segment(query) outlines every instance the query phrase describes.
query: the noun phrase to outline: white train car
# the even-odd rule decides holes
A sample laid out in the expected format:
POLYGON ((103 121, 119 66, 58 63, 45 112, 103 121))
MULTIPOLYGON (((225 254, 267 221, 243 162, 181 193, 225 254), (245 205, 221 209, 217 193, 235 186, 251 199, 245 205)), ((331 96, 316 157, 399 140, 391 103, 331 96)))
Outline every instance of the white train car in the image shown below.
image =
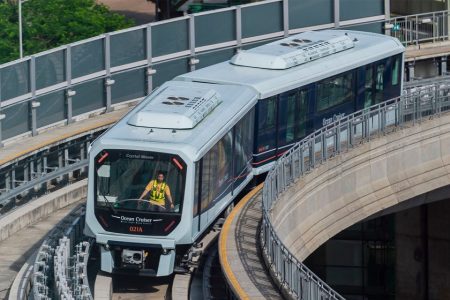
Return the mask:
POLYGON ((238 53, 232 60, 180 76, 157 89, 115 125, 94 142, 90 151, 89 178, 85 234, 95 238, 101 253, 101 270, 107 272, 129 272, 151 276, 166 276, 171 274, 194 243, 244 188, 255 175, 266 171, 273 161, 294 143, 314 130, 343 115, 400 95, 402 84, 403 47, 396 39, 376 34, 346 31, 321 31, 304 33, 250 50, 238 53), (150 201, 144 189, 159 176, 163 177, 165 201, 163 205, 150 201))

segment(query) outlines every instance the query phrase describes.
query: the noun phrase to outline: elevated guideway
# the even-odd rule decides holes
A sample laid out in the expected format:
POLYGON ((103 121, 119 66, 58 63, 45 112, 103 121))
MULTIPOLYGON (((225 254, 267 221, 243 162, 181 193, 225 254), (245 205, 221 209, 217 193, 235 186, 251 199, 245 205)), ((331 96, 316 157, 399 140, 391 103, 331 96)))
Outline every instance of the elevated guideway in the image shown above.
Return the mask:
POLYGON ((263 207, 262 242, 264 255, 276 281, 282 285, 285 292, 296 298, 305 293, 300 281, 306 276, 301 262, 322 244, 341 231, 356 223, 384 210, 405 202, 410 199, 450 184, 450 86, 448 82, 439 82, 431 85, 410 89, 403 96, 355 113, 315 132, 289 150, 269 173, 266 179, 263 194, 263 207))

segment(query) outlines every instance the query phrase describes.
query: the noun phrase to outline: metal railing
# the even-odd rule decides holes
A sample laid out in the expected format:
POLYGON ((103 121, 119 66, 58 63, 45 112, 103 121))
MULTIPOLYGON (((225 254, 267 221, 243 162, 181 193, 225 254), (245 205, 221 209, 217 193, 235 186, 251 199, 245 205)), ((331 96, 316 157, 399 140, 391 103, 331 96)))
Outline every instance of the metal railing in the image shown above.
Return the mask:
POLYGON ((405 46, 414 45, 418 45, 419 43, 430 42, 434 42, 448 40, 449 34, 449 11, 439 11, 437 12, 424 13, 408 16, 401 16, 392 18, 384 23, 384 28, 390 30, 390 34, 400 40, 405 46))
MULTIPOLYGON (((63 46, 12 62, 0 66, 0 144, 22 134, 35 135, 43 128, 59 123, 72 123, 79 115, 88 114, 94 111, 110 111, 113 105, 142 97, 149 93, 157 86, 177 75, 229 59, 237 49, 246 48, 262 41, 269 41, 307 30, 316 30, 343 26, 355 26, 376 20, 385 20, 384 0, 374 0, 370 10, 352 9, 352 18, 344 14, 336 13, 331 6, 323 7, 320 2, 309 4, 306 10, 302 1, 290 0, 268 0, 261 2, 194 14, 109 33, 89 39, 63 46)), ((352 1, 337 0, 332 3, 341 7, 342 13, 346 7, 365 4, 356 4, 352 1)))
POLYGON ((80 208, 71 216, 50 233, 43 243, 38 251, 34 265, 33 276, 29 285, 33 292, 26 291, 24 294, 33 294, 34 299, 46 300, 55 299, 61 299, 68 300, 72 299, 83 300, 92 300, 93 298, 88 282, 87 265, 92 241, 83 240, 84 214, 84 209, 80 208))
POLYGON ((313 169, 330 159, 359 145, 377 137, 399 129, 407 123, 412 125, 424 118, 429 118, 450 110, 450 79, 428 85, 407 89, 401 97, 390 100, 359 111, 335 121, 331 124, 316 131, 295 145, 280 158, 268 174, 263 189, 263 217, 261 237, 261 243, 265 257, 277 279, 289 294, 298 299, 344 299, 335 292, 316 276, 301 262, 296 258, 282 242, 271 223, 270 212, 280 195, 300 178, 307 174, 313 169))
POLYGON ((89 144, 105 130, 101 127, 99 130, 88 133, 84 136, 75 138, 60 144, 48 146, 17 161, 6 164, 0 170, 0 217, 13 209, 47 193, 53 191, 70 183, 87 177, 87 155, 89 144))

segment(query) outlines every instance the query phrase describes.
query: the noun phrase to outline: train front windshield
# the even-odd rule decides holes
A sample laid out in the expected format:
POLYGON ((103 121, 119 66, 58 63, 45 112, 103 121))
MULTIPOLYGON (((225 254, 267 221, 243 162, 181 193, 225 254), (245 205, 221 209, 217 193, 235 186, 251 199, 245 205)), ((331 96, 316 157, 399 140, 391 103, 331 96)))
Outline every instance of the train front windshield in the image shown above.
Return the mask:
POLYGON ((186 164, 179 156, 170 154, 138 151, 120 150, 102 150, 95 158, 95 186, 96 209, 107 209, 114 212, 136 212, 155 214, 172 214, 181 213, 183 201, 186 171, 186 164))

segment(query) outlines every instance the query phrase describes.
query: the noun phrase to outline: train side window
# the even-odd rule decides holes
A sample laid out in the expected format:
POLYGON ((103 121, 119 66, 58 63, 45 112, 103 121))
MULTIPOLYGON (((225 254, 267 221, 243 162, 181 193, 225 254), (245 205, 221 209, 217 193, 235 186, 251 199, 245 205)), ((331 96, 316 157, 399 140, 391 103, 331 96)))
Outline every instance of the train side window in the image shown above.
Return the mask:
POLYGON ((298 140, 306 135, 307 129, 308 113, 308 109, 309 91, 305 89, 306 90, 301 90, 298 92, 297 105, 296 113, 295 132, 295 139, 298 140))
POLYGON ((364 101, 364 108, 370 107, 373 103, 373 82, 374 84, 373 75, 373 68, 372 66, 368 66, 366 67, 365 78, 365 82, 364 101))
POLYGON ((400 66, 400 58, 397 56, 395 59, 395 60, 394 64, 392 68, 391 79, 392 79, 391 82, 392 86, 397 86, 399 82, 399 78, 400 74, 399 70, 400 66))
POLYGON ((375 86, 375 104, 379 103, 383 101, 383 97, 384 93, 383 94, 384 88, 384 73, 385 67, 384 62, 383 64, 379 64, 376 69, 375 86))
POLYGON ((258 132, 257 133, 256 149, 256 153, 261 153, 271 149, 275 148, 276 123, 277 109, 277 97, 271 97, 271 98, 260 100, 258 104, 257 125, 258 132))
POLYGON ((203 157, 202 170, 202 180, 201 185, 202 183, 201 192, 201 211, 202 213, 207 210, 211 201, 212 191, 212 182, 214 179, 214 165, 213 167, 215 156, 214 158, 213 148, 203 157))
POLYGON ((236 182, 236 186, 240 184, 243 181, 250 171, 250 165, 252 158, 252 151, 254 131, 254 110, 252 109, 247 115, 236 124, 235 129, 234 170, 234 178, 236 182))
POLYGON ((199 201, 199 187, 201 178, 200 177, 200 168, 201 164, 200 162, 196 162, 195 165, 195 181, 194 192, 193 211, 193 217, 195 217, 198 215, 199 211, 198 207, 199 201))
POLYGON ((353 72, 348 72, 339 76, 328 79, 323 80, 318 83, 316 87, 316 96, 317 98, 316 103, 317 111, 323 111, 340 104, 350 100, 354 99, 353 78, 353 72))

